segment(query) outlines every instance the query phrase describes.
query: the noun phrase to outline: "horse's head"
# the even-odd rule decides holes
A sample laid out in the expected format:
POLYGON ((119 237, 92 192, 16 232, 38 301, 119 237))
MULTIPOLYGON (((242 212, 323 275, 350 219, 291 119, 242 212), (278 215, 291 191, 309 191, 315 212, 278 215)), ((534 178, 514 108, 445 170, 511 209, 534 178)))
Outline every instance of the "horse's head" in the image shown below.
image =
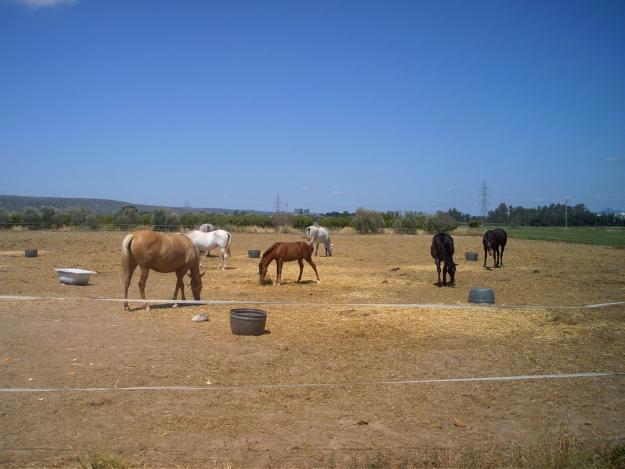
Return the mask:
POLYGON ((492 256, 493 256, 493 237, 490 231, 484 235, 483 242, 485 250, 492 256))
POLYGON ((448 267, 448 272, 450 275, 450 283, 455 283, 456 264, 452 261, 451 261, 449 266, 448 267))
POLYGON ((264 265, 262 261, 258 263, 259 271, 259 280, 261 285, 265 284, 266 282, 265 278, 267 273, 268 267, 268 265, 264 265))
POLYGON ((205 273, 194 272, 190 274, 191 280, 190 286, 195 300, 201 300, 200 296, 202 288, 202 280, 201 278, 205 273))

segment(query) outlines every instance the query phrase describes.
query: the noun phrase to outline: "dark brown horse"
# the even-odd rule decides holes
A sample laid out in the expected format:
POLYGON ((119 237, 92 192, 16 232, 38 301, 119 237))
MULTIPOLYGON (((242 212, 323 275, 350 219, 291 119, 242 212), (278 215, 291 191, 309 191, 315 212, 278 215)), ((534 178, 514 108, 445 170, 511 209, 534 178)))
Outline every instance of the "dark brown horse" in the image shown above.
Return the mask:
POLYGON ((437 286, 447 286, 446 276, 448 272, 450 276, 449 286, 455 284, 455 279, 456 265, 453 260, 454 249, 453 238, 449 235, 445 233, 438 233, 433 238, 431 248, 431 254, 435 261, 438 275, 438 279, 437 286), (441 280, 441 263, 444 262, 442 283, 441 280))
POLYGON ((486 262, 488 254, 490 253, 494 260, 494 267, 497 268, 502 266, 503 253, 507 242, 507 233, 502 229, 497 228, 493 230, 489 230, 483 235, 484 257, 484 267, 486 267, 486 262))
POLYGON ((268 267, 271 262, 275 259, 277 266, 277 277, 276 284, 280 286, 281 282, 282 268, 284 262, 293 261, 297 260, 299 264, 300 270, 297 282, 301 280, 303 268, 303 260, 306 260, 312 267, 316 275, 318 285, 320 282, 316 266, 311 257, 313 251, 313 247, 312 243, 306 242, 276 242, 263 253, 259 266, 260 284, 265 283, 265 279, 268 267))
MULTIPOLYGON (((163 273, 176 272, 177 278, 173 299, 176 300, 179 289, 183 300, 185 300, 183 279, 185 274, 190 271, 192 292, 195 300, 200 300, 202 285, 200 270, 200 257, 197 249, 185 234, 165 234, 152 231, 139 231, 134 233, 127 235, 122 244, 121 257, 121 281, 124 292, 124 309, 128 310, 128 290, 134 271, 138 265, 141 269, 141 276, 139 282, 141 298, 145 300, 145 287, 150 269, 163 273)), ((146 303, 146 310, 150 309, 150 305, 146 303)))

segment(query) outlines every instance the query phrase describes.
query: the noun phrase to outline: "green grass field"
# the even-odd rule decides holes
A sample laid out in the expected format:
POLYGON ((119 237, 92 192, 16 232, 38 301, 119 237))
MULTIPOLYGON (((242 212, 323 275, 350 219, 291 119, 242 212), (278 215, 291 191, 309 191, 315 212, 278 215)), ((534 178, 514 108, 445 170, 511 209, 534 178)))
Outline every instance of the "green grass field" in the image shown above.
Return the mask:
POLYGON ((510 237, 527 239, 557 241, 586 244, 604 245, 625 247, 625 229, 617 227, 569 227, 567 230, 562 227, 529 227, 507 226, 503 227, 510 237))

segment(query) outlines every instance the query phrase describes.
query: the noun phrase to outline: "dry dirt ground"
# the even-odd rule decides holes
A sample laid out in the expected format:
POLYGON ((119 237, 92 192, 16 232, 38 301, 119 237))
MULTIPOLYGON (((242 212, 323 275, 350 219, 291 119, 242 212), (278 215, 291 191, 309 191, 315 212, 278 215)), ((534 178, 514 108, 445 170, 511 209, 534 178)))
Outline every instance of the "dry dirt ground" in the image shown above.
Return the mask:
MULTIPOLYGON (((407 384, 400 381, 471 377, 530 375, 600 371, 625 372, 625 306, 591 309, 572 306, 625 300, 625 249, 510 239, 501 269, 483 270, 480 237, 455 235, 457 271, 456 288, 436 288, 436 270, 429 253, 430 235, 334 235, 335 256, 315 258, 322 281, 317 286, 311 268, 305 264, 303 282, 297 285, 297 263, 285 264, 282 286, 259 286, 257 260, 247 258, 247 248, 265 249, 276 240, 297 240, 296 234, 233 234, 231 269, 217 271, 218 258, 204 259, 204 300, 291 301, 298 305, 268 305, 267 334, 255 337, 233 336, 229 329, 229 305, 160 306, 147 313, 140 303, 131 303, 132 311, 124 312, 121 303, 92 300, 96 298, 120 298, 119 249, 125 233, 0 232, 0 294, 44 297, 35 301, 0 299, 0 467, 86 466, 90 450, 115 455, 139 467, 352 467, 381 465, 452 466, 474 457, 482 464, 505 464, 513 446, 531 447, 566 435, 590 444, 625 440, 625 376, 541 380, 407 384), (409 303, 449 305, 466 304, 470 286, 494 287, 498 307, 451 308, 388 305, 409 303), (6 392, 6 388, 122 388, 135 386, 199 386, 201 391, 126 390, 31 392, 6 392), (60 285, 52 268, 79 267, 97 271, 88 287, 60 285), (479 262, 464 261, 465 251, 480 251, 479 262), (209 322, 191 322, 192 315, 207 311, 209 322), (39 258, 24 258, 23 250, 39 248, 39 258), (264 385, 329 384, 325 386, 268 386, 264 385)), ((151 272, 147 286, 148 298, 171 298, 176 276, 151 272)), ((140 298, 134 276, 130 297, 140 298)))

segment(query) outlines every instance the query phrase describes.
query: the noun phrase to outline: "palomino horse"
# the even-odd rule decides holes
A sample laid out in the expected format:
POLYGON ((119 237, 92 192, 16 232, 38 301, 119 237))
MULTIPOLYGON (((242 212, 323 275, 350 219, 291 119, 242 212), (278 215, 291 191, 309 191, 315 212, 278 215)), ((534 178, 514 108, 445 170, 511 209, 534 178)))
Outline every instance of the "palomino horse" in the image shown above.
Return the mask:
POLYGON ((444 286, 448 285, 446 280, 447 272, 450 276, 449 286, 455 284, 455 279, 456 265, 453 260, 454 249, 453 238, 449 235, 445 233, 438 233, 433 238, 431 248, 431 255, 434 259, 436 264, 438 276, 437 286, 444 286), (444 262, 443 273, 443 278, 441 283, 441 262, 444 262))
MULTIPOLYGON (((202 285, 200 270, 199 253, 188 237, 183 234, 165 234, 146 230, 133 233, 126 236, 122 243, 121 258, 121 281, 124 292, 124 310, 129 309, 127 299, 129 286, 134 272, 138 265, 141 269, 141 276, 138 282, 142 300, 145 300, 145 287, 150 269, 163 273, 176 272, 177 280, 173 300, 177 299, 178 290, 181 291, 182 300, 185 300, 183 279, 185 274, 190 271, 192 292, 195 300, 200 300, 202 285)), ((146 303, 146 311, 150 309, 150 305, 146 303)))
POLYGON ((281 282, 282 269, 284 261, 293 261, 297 260, 299 264, 300 270, 297 282, 301 280, 303 268, 303 259, 305 259, 312 267, 316 275, 318 285, 320 282, 316 266, 311 257, 313 251, 313 247, 312 243, 306 242, 277 242, 265 251, 259 264, 260 284, 265 283, 265 278, 269 264, 275 259, 277 266, 277 279, 276 284, 280 286, 281 282))
POLYGON ((494 268, 502 267, 502 262, 503 254, 507 241, 507 233, 502 229, 498 228, 493 230, 488 230, 483 236, 484 258, 484 262, 483 267, 486 267, 486 262, 488 254, 490 253, 494 260, 494 268))

